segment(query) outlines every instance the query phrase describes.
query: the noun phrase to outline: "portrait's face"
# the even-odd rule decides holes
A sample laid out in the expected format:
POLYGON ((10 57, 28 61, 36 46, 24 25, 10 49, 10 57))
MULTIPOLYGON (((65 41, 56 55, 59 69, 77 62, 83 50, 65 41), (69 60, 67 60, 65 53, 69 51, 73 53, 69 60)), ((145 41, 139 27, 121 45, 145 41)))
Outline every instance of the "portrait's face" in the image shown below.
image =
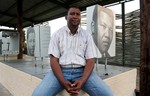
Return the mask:
POLYGON ((98 24, 98 38, 99 36, 98 41, 98 45, 99 49, 102 54, 106 52, 106 50, 107 52, 109 48, 112 41, 113 35, 113 25, 114 27, 113 22, 113 18, 109 15, 106 13, 102 11, 101 11, 99 15, 98 24))
POLYGON ((28 50, 30 51, 28 51, 30 55, 32 55, 33 57, 34 53, 35 43, 35 33, 29 33, 28 38, 28 43, 27 41, 28 45, 28 50))

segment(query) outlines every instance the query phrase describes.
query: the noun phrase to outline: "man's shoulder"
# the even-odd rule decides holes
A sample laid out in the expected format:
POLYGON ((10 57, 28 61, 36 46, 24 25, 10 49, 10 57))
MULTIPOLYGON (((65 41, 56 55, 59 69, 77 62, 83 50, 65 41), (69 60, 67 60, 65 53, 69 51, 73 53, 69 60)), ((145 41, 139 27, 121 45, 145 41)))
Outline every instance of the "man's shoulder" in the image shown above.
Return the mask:
POLYGON ((57 30, 56 33, 63 31, 65 31, 67 28, 67 26, 63 26, 57 30))
POLYGON ((62 27, 58 29, 58 30, 53 33, 53 35, 55 35, 63 33, 65 31, 67 27, 65 26, 62 27))
POLYGON ((82 35, 87 36, 91 36, 90 32, 89 32, 86 30, 80 27, 80 31, 82 35))

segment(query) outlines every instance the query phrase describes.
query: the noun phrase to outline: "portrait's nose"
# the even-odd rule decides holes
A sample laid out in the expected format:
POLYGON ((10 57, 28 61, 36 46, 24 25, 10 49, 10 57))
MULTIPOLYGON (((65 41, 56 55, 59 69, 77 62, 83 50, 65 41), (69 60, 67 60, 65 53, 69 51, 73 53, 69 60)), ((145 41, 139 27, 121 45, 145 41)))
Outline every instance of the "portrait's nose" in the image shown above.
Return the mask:
POLYGON ((108 36, 109 38, 110 33, 109 32, 109 28, 106 28, 105 31, 105 36, 108 36))
POLYGON ((34 42, 31 42, 31 46, 34 47, 34 42))

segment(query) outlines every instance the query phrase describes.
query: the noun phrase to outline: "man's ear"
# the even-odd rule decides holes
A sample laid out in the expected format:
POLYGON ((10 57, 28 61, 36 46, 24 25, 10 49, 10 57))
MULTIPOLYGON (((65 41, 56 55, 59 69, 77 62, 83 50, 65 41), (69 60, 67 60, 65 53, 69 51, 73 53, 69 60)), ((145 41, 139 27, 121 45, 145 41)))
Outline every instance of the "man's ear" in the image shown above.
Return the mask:
POLYGON ((67 15, 65 15, 65 19, 67 20, 67 15))

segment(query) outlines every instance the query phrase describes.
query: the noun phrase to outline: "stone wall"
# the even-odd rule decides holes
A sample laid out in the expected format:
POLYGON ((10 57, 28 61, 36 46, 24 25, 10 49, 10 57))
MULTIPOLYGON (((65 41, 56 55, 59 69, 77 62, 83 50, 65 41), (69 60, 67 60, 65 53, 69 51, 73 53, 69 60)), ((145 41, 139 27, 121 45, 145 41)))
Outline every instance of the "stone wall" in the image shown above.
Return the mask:
MULTIPOLYGON (((125 16, 125 34, 124 51, 124 59, 125 65, 130 66, 139 66, 140 62, 140 10, 137 10, 130 13, 127 13, 125 16)), ((108 58, 108 64, 123 65, 122 61, 123 55, 122 38, 122 33, 116 33, 116 56, 114 57, 108 58)), ((101 63, 105 63, 105 58, 101 58, 103 59, 99 59, 100 64, 101 63)))

